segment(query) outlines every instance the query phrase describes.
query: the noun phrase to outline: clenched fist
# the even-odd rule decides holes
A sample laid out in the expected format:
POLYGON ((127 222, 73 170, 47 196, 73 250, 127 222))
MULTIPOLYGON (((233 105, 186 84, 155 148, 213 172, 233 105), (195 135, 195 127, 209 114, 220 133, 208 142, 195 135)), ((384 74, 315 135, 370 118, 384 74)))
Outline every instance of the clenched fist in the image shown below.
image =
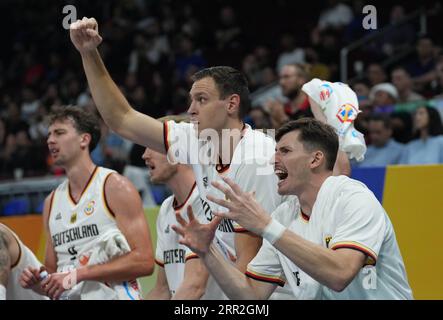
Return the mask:
POLYGON ((70 37, 72 42, 78 51, 82 54, 90 52, 95 50, 102 41, 102 37, 98 34, 98 26, 97 21, 93 18, 88 18, 84 17, 82 20, 78 20, 70 25, 70 37))

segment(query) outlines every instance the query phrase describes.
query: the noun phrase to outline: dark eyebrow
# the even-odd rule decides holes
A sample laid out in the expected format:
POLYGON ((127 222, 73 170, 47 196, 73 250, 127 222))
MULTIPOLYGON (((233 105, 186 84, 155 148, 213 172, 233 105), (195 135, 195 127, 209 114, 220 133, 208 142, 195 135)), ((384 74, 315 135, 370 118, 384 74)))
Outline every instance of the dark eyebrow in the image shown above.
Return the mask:
MULTIPOLYGON (((209 95, 206 93, 202 92, 198 92, 194 94, 194 97, 205 96, 207 97, 209 95)), ((192 96, 193 97, 191 93, 189 93, 189 96, 192 100, 192 96)))
POLYGON ((284 145, 280 147, 277 149, 281 151, 284 150, 291 150, 291 148, 290 148, 286 145, 284 145))

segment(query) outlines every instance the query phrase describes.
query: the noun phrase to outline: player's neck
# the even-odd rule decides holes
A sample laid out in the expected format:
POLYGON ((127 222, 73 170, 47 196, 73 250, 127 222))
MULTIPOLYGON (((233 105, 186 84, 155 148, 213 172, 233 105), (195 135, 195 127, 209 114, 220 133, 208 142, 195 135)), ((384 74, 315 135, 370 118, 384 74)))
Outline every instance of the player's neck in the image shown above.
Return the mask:
POLYGON ((219 133, 219 137, 220 141, 218 153, 221 160, 221 164, 226 164, 224 165, 230 164, 235 150, 242 137, 244 128, 245 128, 245 124, 241 120, 237 119, 231 119, 226 127, 228 130, 219 133))
POLYGON ((326 172, 322 174, 317 174, 313 175, 311 179, 305 184, 303 189, 299 195, 297 195, 299 199, 302 212, 306 215, 310 217, 319 192, 322 185, 327 178, 333 174, 329 172, 326 172))
POLYGON ((177 172, 174 176, 170 178, 166 184, 173 194, 176 200, 179 205, 183 204, 187 199, 195 183, 195 179, 191 168, 178 168, 177 172))
POLYGON ((90 178, 96 167, 96 166, 89 157, 80 159, 73 164, 65 168, 66 174, 68 178, 71 192, 74 196, 78 193, 82 192, 86 184, 90 178))

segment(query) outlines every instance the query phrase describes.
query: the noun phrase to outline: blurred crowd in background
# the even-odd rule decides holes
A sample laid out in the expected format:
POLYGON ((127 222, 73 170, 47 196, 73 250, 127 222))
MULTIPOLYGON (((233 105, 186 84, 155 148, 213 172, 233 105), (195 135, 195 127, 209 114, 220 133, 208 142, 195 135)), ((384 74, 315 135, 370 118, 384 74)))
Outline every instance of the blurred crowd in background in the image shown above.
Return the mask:
MULTIPOLYGON (((280 95, 253 105, 245 120, 255 128, 277 128, 286 121, 310 115, 309 102, 301 92, 302 85, 314 77, 331 81, 340 81, 340 48, 377 31, 362 28, 364 1, 336 1, 332 0, 301 2, 289 0, 256 1, 135 0, 88 1, 28 1, 1 1, 0 34, 3 44, 0 54, 0 180, 63 173, 53 165, 46 148, 47 116, 50 111, 66 105, 77 105, 97 111, 90 95, 79 55, 69 40, 69 32, 62 27, 63 5, 75 5, 79 17, 92 16, 98 20, 100 32, 104 39, 100 47, 101 55, 112 76, 133 107, 142 112, 155 117, 186 112, 188 105, 188 92, 192 83, 190 76, 201 68, 216 65, 228 65, 242 70, 248 78, 251 92, 259 92, 272 87, 277 88, 280 95)), ((419 24, 413 21, 404 23, 404 18, 418 9, 419 4, 377 4, 378 27, 395 26, 390 31, 350 55, 349 84, 357 94, 361 111, 355 125, 365 136, 369 148, 365 162, 354 166, 380 166, 391 164, 443 163, 443 133, 441 116, 443 95, 443 51, 440 33, 443 28, 443 17, 439 2, 426 3, 427 33, 420 34, 419 24), (388 66, 385 61, 406 51, 412 47, 411 52, 388 66)), ((102 121, 102 140, 92 155, 97 164, 113 168, 121 172, 126 165, 144 167, 141 155, 144 149, 112 133, 102 121)))

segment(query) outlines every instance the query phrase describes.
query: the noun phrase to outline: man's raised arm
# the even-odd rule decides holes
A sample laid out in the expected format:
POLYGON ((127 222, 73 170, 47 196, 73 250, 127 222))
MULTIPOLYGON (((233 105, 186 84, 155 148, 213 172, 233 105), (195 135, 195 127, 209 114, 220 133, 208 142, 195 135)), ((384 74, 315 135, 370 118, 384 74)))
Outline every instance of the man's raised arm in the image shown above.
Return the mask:
POLYGON ((71 24, 70 29, 70 34, 71 40, 76 48, 81 54, 82 60, 88 83, 95 103, 101 115, 108 126, 114 131, 120 135, 136 143, 153 149, 159 152, 165 153, 163 138, 163 128, 162 123, 153 118, 143 114, 133 109, 110 76, 98 52, 97 47, 101 43, 102 39, 98 32, 98 26, 95 18, 84 18, 71 24))

